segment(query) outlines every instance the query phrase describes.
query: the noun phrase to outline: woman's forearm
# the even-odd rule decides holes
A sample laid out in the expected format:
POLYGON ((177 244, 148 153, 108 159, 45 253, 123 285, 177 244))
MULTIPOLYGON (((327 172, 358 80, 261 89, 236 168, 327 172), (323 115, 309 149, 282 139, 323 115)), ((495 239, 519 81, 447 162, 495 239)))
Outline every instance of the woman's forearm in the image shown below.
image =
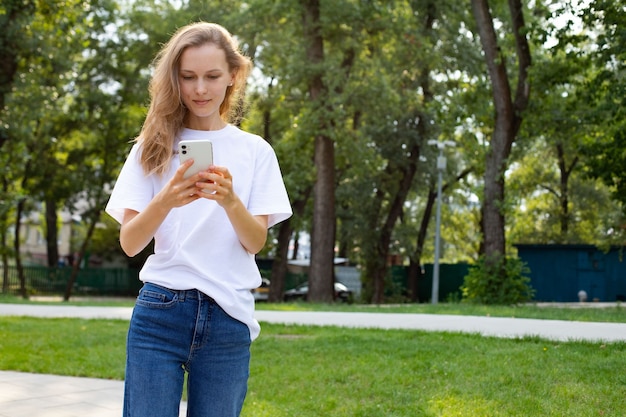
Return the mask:
POLYGON ((140 213, 128 209, 125 211, 124 218, 120 231, 120 244, 124 252, 131 257, 135 256, 145 248, 150 242, 170 210, 161 209, 157 204, 151 203, 140 213))
POLYGON ((237 198, 232 204, 224 208, 229 219, 238 237, 240 242, 246 249, 250 253, 255 254, 262 250, 265 245, 267 237, 267 232, 268 216, 253 216, 246 208, 241 201, 237 198))

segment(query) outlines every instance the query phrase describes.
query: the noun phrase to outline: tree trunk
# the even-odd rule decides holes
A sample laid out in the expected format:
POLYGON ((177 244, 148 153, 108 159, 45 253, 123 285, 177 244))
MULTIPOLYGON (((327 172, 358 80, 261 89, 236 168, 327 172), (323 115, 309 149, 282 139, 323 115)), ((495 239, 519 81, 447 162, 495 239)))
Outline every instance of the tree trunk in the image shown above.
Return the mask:
POLYGON ((295 231, 295 233, 293 239, 294 241, 293 248, 290 259, 292 260, 296 260, 298 255, 299 247, 299 241, 300 235, 299 231, 295 231))
POLYGON ((334 273, 335 212, 335 199, 334 144, 331 139, 318 134, 315 141, 315 165, 317 169, 317 178, 313 191, 314 196, 313 205, 313 218, 312 222, 313 228, 311 236, 311 259, 309 273, 309 288, 308 301, 329 302, 333 301, 334 293, 333 287, 334 273))
MULTIPOLYGON (((410 257, 410 265, 408 273, 408 278, 409 296, 412 302, 419 301, 418 286, 418 281, 422 278, 421 257, 426 239, 427 231, 432 215, 433 208, 435 204, 437 196, 437 193, 433 185, 429 190, 426 204, 417 237, 415 252, 410 257)), ((423 298, 424 302, 427 298, 423 298)))
MULTIPOLYGON (((2 293, 7 294, 9 290, 9 270, 8 266, 9 258, 9 251, 7 239, 7 227, 9 220, 8 211, 3 209, 0 214, 1 218, 0 223, 0 250, 3 268, 3 272, 2 293)), ((7 179, 3 177, 2 182, 2 189, 3 195, 7 195, 8 185, 7 179)))
POLYGON ((421 255, 418 255, 417 259, 412 256, 409 261, 409 266, 407 274, 407 279, 408 295, 410 302, 419 302, 420 297, 419 290, 419 283, 423 278, 422 268, 421 263, 421 255))
POLYGON ((98 209, 96 214, 94 213, 90 221, 86 235, 81 245, 74 263, 72 266, 72 271, 69 279, 67 283, 64 295, 64 301, 69 301, 72 294, 74 284, 76 281, 80 267, 94 232, 95 228, 100 216, 99 215, 100 211, 98 209))
MULTIPOLYGON (((487 158, 484 181, 484 198, 482 210, 482 227, 484 244, 483 247, 485 255, 505 256, 505 220, 502 207, 504 203, 504 171, 505 163, 502 155, 497 155, 493 145, 487 158)), ((494 134, 493 141, 504 140, 505 136, 501 133, 500 135, 494 134)))
POLYGON ((18 201, 16 212, 16 226, 14 240, 15 262, 20 285, 20 293, 23 299, 28 299, 28 292, 26 286, 26 282, 21 256, 21 220, 24 209, 27 200, 23 198, 18 201))
POLYGON ((0 242, 2 250, 0 250, 3 269, 2 278, 2 294, 8 294, 9 288, 9 274, 8 263, 9 259, 8 254, 6 250, 7 237, 6 228, 2 227, 0 231, 0 242))
POLYGON ((560 226, 561 240, 565 243, 569 229, 570 218, 569 207, 569 179, 573 170, 578 162, 578 156, 575 157, 569 166, 567 164, 565 158, 565 151, 562 143, 557 143, 557 149, 558 163, 560 175, 560 189, 558 197, 560 201, 560 226))
POLYGON ((492 85, 492 90, 495 113, 494 131, 486 161, 484 183, 484 195, 482 211, 483 251, 488 258, 506 256, 504 204, 505 190, 504 174, 507 167, 507 159, 510 154, 512 145, 521 124, 521 112, 527 107, 529 95, 528 70, 531 62, 528 41, 523 33, 524 19, 520 0, 509 0, 509 7, 513 24, 513 30, 516 42, 518 63, 518 82, 515 100, 513 100, 505 64, 506 58, 500 51, 491 13, 489 9, 488 0, 472 0, 472 6, 492 85))
POLYGON ((45 204, 46 232, 47 254, 48 266, 52 268, 57 267, 59 260, 58 241, 57 218, 58 220, 56 202, 53 198, 47 198, 45 204))
POLYGON ((287 219, 279 225, 279 231, 277 241, 277 250, 272 263, 271 278, 268 299, 269 302, 281 302, 284 294, 287 271, 287 266, 289 243, 293 230, 291 223, 291 219, 287 219))
MULTIPOLYGON (((377 258, 383 261, 378 262, 378 266, 373 272, 374 282, 373 291, 373 302, 380 305, 384 300, 384 284, 387 272, 387 265, 386 260, 389 254, 389 247, 391 242, 393 230, 397 221, 400 217, 407 197, 417 170, 417 164, 419 159, 420 151, 419 145, 415 145, 411 150, 407 159, 407 165, 400 170, 402 173, 398 186, 398 190, 393 198, 388 214, 384 223, 381 228, 379 241, 376 246, 377 250, 377 258)), ((420 132, 420 137, 424 138, 425 132, 424 121, 420 116, 420 121, 416 129, 420 132)), ((390 168, 389 171, 396 171, 396 168, 390 168)))
MULTIPOLYGON (((100 220, 101 214, 108 198, 104 191, 105 187, 104 183, 94 184, 95 195, 86 198, 95 203, 81 216, 89 222, 86 234, 83 241, 80 246, 77 256, 72 266, 72 270, 70 278, 67 283, 64 295, 64 301, 68 302, 72 294, 73 288, 77 278, 79 270, 93 236, 96 226, 100 220)), ((152 252, 154 239, 142 252, 142 256, 147 256, 148 251, 152 252)), ((104 157, 104 161, 108 161, 108 157, 104 157)), ((101 180, 104 182, 106 178, 102 177, 101 180)), ((106 166, 102 169, 106 171, 106 166)))
MULTIPOLYGON (((314 162, 317 176, 313 191, 313 213, 311 239, 311 260, 309 272, 309 292, 308 297, 309 301, 328 302, 333 301, 333 270, 335 231, 335 170, 334 143, 332 139, 325 134, 321 133, 315 136, 314 162)), ((303 23, 308 61, 313 68, 322 68, 324 60, 323 38, 321 33, 320 6, 320 0, 300 0, 303 7, 303 23)), ((309 92, 312 102, 321 104, 318 107, 320 113, 317 130, 324 133, 329 123, 321 115, 327 90, 323 82, 321 70, 317 70, 312 76, 309 82, 309 92)))
MULTIPOLYGON (((285 289, 287 270, 289 255, 289 245, 293 230, 292 222, 294 218, 290 218, 283 222, 279 227, 279 231, 277 249, 277 253, 272 264, 270 288, 269 297, 268 301, 273 302, 278 302, 282 301, 285 289)), ((300 199, 296 200, 292 203, 292 207, 294 215, 300 217, 303 213, 312 190, 308 188, 300 199)), ((297 238, 296 236, 295 250, 297 251, 297 238)), ((295 260, 295 253, 293 258, 295 260)))

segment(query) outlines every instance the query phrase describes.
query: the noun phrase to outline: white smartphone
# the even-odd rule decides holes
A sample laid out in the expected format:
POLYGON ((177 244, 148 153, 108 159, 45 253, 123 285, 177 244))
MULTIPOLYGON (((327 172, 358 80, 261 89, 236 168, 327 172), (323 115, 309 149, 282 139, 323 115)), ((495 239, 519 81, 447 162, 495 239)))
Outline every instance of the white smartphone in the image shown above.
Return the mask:
POLYGON ((213 153, 212 142, 208 140, 183 140, 179 142, 178 148, 180 164, 182 164, 189 159, 193 159, 194 161, 193 165, 186 170, 184 177, 187 178, 206 169, 213 164, 213 153))

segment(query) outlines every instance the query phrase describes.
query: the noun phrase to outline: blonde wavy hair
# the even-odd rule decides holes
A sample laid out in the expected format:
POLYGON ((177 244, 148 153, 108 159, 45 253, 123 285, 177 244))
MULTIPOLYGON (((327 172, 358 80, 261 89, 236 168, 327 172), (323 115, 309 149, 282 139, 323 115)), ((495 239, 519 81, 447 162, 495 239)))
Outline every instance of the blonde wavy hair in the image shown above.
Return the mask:
POLYGON ((230 73, 234 74, 233 85, 227 88, 224 100, 219 107, 220 116, 227 122, 231 122, 240 104, 251 67, 251 60, 240 52, 238 43, 227 30, 218 24, 202 22, 198 22, 180 28, 164 46, 154 60, 155 69, 149 85, 150 101, 149 109, 141 131, 136 140, 142 147, 140 162, 146 175, 154 173, 161 175, 167 171, 174 148, 175 137, 182 127, 188 112, 181 99, 179 80, 179 69, 181 55, 187 48, 213 44, 225 51, 230 73))

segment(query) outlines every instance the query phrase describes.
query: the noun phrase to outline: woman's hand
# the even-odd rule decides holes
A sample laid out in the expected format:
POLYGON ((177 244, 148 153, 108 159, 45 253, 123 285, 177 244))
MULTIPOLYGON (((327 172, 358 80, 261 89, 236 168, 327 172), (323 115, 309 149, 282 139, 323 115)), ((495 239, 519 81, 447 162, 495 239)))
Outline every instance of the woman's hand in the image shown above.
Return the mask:
POLYGON ((199 179, 197 174, 187 179, 184 178, 184 174, 194 161, 190 160, 182 164, 177 170, 174 176, 152 200, 142 212, 126 209, 124 215, 120 232, 120 244, 125 253, 129 256, 133 257, 147 246, 166 217, 173 208, 186 205, 200 198, 196 184, 199 179))
POLYGON ((195 185, 199 191, 197 196, 216 201, 220 205, 226 209, 230 205, 236 203, 237 197, 233 190, 233 180, 232 176, 227 168, 219 166, 211 166, 207 171, 203 171, 199 173, 200 180, 195 185))
POLYGON ((196 184, 200 179, 198 173, 186 179, 184 177, 185 172, 193 165, 193 160, 187 160, 177 169, 175 174, 159 193, 155 197, 156 202, 164 208, 170 209, 177 207, 181 207, 202 197, 196 184))

